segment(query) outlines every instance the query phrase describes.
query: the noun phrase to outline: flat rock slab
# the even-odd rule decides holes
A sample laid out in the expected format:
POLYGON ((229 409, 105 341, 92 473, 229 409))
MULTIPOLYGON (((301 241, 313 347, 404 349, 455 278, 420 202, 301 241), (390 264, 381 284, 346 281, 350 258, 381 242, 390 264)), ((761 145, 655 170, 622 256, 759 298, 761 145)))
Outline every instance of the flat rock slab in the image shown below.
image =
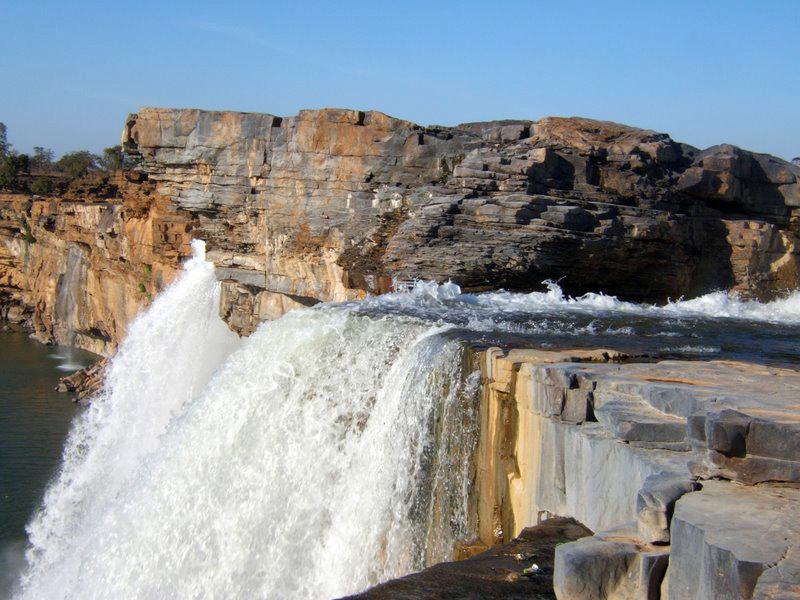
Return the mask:
POLYGON ((661 582, 668 563, 669 547, 643 544, 637 539, 635 530, 628 530, 624 527, 614 531, 602 533, 558 546, 556 550, 554 584, 557 597, 562 600, 640 600, 657 599, 661 582))
POLYGON ((526 529, 513 541, 493 548, 463 561, 441 563, 417 573, 381 584, 361 593, 347 598, 364 600, 381 599, 425 600, 448 599, 548 599, 555 598, 553 587, 553 571, 556 545, 592 535, 590 531, 571 519, 555 518, 526 529), (522 572, 535 563, 540 568, 535 574, 526 575, 522 572))
POLYGON ((671 529, 672 546, 667 577, 668 598, 674 600, 689 598, 789 598, 798 589, 800 568, 800 489, 777 485, 745 486, 725 481, 706 481, 702 490, 684 495, 677 503, 671 529))
MULTIPOLYGON (((591 388, 592 409, 598 420, 616 438, 636 446, 681 451, 696 450, 696 456, 690 459, 692 475, 703 479, 722 478, 750 484, 774 481, 800 482, 800 371, 790 368, 726 360, 696 361, 664 360, 650 363, 542 365, 538 368, 549 381, 578 381, 582 387, 591 388)), ((566 403, 562 402, 554 417, 564 413, 566 403)), ((574 421, 570 416, 561 420, 574 421)))

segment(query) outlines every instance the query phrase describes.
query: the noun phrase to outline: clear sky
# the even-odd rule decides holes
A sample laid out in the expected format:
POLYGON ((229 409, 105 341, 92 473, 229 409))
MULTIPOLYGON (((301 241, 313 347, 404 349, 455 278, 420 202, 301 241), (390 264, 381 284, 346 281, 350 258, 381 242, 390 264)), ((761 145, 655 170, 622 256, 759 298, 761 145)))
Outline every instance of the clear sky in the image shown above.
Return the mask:
POLYGON ((703 148, 724 141, 789 159, 800 154, 800 0, 702 1, 470 1, 450 2, 429 0, 296 2, 111 1, 0 0, 0 120, 8 125, 10 141, 22 152, 43 144, 59 153, 74 149, 98 150, 118 142, 125 116, 143 106, 192 107, 294 114, 299 108, 342 107, 377 110, 424 124, 448 124, 487 119, 577 115, 617 121, 667 132, 677 139, 703 148))

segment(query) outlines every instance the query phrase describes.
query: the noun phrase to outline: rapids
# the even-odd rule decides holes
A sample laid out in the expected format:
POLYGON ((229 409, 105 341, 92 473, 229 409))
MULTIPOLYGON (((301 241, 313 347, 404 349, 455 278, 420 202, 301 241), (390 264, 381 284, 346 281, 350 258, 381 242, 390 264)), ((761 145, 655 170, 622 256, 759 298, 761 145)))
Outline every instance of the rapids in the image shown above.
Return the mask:
POLYGON ((467 339, 486 344, 509 338, 544 347, 615 343, 669 353, 682 351, 731 357, 762 353, 773 360, 797 361, 800 324, 800 294, 770 303, 744 302, 721 292, 661 306, 636 305, 596 293, 570 299, 552 282, 546 293, 465 295, 453 284, 418 283, 409 289, 356 303, 330 304, 294 311, 275 321, 263 323, 251 337, 240 341, 217 316, 219 288, 201 242, 195 242, 195 253, 182 274, 134 324, 111 365, 104 390, 75 422, 64 452, 64 464, 28 529, 30 546, 18 598, 327 598, 343 595, 452 557, 453 543, 473 537, 468 506, 478 422, 478 377, 466 365, 467 339))

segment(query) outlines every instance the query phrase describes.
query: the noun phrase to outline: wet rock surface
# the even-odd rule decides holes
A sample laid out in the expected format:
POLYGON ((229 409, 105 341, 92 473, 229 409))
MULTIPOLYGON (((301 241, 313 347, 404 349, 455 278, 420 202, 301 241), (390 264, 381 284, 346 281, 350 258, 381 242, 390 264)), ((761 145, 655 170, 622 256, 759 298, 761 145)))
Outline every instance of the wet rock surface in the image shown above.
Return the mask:
POLYGON ((493 548, 462 561, 438 564, 423 571, 376 586, 362 593, 347 597, 351 599, 477 599, 481 598, 526 599, 544 599, 555 598, 553 587, 553 571, 555 550, 558 545, 590 535, 588 530, 573 520, 556 518, 548 520, 536 526, 524 529, 513 541, 493 548))

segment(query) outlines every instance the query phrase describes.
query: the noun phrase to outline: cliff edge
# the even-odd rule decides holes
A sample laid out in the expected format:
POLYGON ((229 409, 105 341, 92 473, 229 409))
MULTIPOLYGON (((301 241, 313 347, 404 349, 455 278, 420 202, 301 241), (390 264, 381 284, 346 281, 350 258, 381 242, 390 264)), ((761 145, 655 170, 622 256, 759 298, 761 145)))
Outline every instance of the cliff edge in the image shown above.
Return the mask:
POLYGON ((452 280, 468 290, 497 289, 534 290, 546 279, 557 279, 567 294, 601 291, 635 301, 656 301, 730 288, 764 300, 798 285, 797 211, 800 206, 800 166, 724 144, 700 152, 661 133, 590 119, 549 117, 538 121, 504 121, 465 124, 454 127, 424 127, 379 113, 350 110, 308 110, 287 118, 261 114, 147 108, 129 117, 122 137, 125 151, 142 156, 142 172, 160 193, 197 220, 196 236, 206 239, 224 285, 221 313, 237 331, 249 333, 260 319, 273 317, 294 306, 388 291, 396 280, 452 280))

